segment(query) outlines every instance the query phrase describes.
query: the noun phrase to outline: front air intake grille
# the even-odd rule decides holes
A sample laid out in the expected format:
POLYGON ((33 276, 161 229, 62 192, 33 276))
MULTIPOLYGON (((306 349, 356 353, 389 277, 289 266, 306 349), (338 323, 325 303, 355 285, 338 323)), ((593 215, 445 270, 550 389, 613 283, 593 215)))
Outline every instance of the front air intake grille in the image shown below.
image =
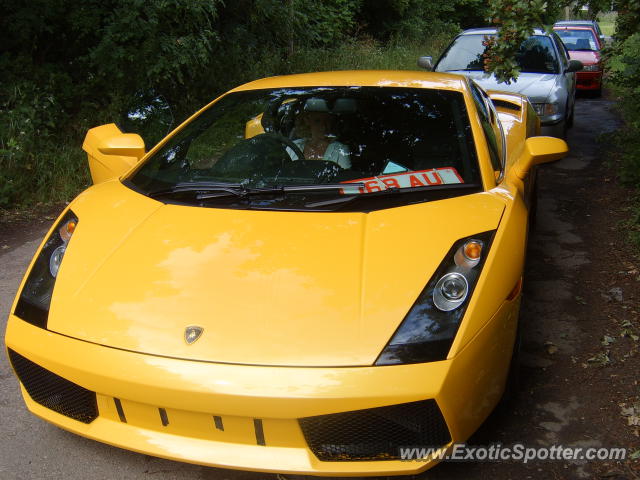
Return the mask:
POLYGON ((57 375, 32 362, 9 348, 8 352, 11 363, 19 379, 33 400, 43 406, 66 416, 85 423, 91 422, 98 416, 96 398, 96 394, 57 375))
POLYGON ((304 436, 310 448, 320 461, 357 461, 396 460, 400 458, 399 448, 408 446, 431 447, 441 447, 450 442, 451 438, 442 414, 434 400, 421 401, 356 411, 310 417, 299 419, 304 436))

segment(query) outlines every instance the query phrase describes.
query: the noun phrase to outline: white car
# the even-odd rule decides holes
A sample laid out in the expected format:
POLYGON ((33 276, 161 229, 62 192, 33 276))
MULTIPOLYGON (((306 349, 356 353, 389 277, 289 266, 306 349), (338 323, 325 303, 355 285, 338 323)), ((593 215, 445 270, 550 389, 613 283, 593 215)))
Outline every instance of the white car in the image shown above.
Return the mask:
MULTIPOLYGON (((519 93, 527 96, 533 105, 540 119, 542 127, 542 134, 563 138, 566 133, 566 129, 572 125, 573 120, 576 86, 576 77, 575 72, 582 69, 580 61, 570 60, 566 48, 556 34, 536 29, 533 34, 523 42, 517 55, 517 59, 521 72, 518 78, 510 83, 499 83, 494 75, 483 71, 483 56, 486 48, 483 44, 485 36, 496 36, 497 30, 490 28, 466 30, 455 38, 442 55, 433 69, 438 72, 458 73, 469 77, 486 90, 495 90, 519 93)), ((430 63, 428 57, 422 57, 418 64, 429 69, 430 63)))

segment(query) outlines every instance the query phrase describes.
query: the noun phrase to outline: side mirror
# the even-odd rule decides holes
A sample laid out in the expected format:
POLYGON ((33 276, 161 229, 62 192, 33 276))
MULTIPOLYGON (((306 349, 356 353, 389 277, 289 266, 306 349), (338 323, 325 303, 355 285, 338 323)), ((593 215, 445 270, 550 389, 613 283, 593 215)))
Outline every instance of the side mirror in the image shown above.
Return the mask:
POLYGON ((136 134, 126 134, 120 133, 119 135, 106 138, 104 138, 97 145, 98 150, 105 155, 115 155, 120 156, 133 157, 139 160, 146 154, 144 142, 140 136, 136 134))
POLYGON ((575 60, 570 60, 566 72, 575 72, 579 71, 583 69, 583 65, 581 61, 575 60))
POLYGON ((513 168, 516 176, 522 180, 526 178, 532 166, 561 159, 568 153, 568 146, 564 140, 553 137, 540 136, 536 137, 531 137, 526 140, 523 151, 513 168))
POLYGON ((419 67, 420 67, 430 71, 433 71, 433 60, 432 56, 423 56, 419 58, 417 63, 419 67))
POLYGON ((88 161, 93 182, 95 184, 119 177, 134 166, 145 154, 145 147, 143 139, 138 134, 123 134, 114 123, 93 128, 88 131, 83 144, 83 149, 88 153, 88 161))

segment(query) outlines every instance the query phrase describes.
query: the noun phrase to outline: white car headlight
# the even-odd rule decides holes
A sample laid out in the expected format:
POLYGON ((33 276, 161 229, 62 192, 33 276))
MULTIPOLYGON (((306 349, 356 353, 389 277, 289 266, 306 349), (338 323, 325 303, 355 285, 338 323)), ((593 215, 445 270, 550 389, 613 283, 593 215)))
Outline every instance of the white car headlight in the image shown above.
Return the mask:
POLYGON ((534 103, 533 105, 536 112, 540 117, 547 116, 556 115, 559 111, 559 104, 555 103, 534 103))

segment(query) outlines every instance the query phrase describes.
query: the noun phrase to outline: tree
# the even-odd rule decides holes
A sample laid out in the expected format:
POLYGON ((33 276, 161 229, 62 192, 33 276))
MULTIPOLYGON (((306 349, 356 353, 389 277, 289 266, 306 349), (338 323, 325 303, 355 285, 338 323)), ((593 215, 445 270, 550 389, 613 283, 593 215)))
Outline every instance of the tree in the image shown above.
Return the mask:
MULTIPOLYGON (((608 9, 611 4, 606 0, 586 0, 575 2, 571 0, 560 0, 556 2, 549 2, 545 0, 489 0, 489 14, 491 21, 499 30, 497 37, 487 37, 486 42, 487 46, 484 61, 486 71, 494 73, 499 81, 508 83, 519 75, 519 69, 515 57, 520 45, 536 29, 552 23, 558 17, 561 10, 571 5, 577 11, 584 5, 589 6, 589 14, 594 18, 601 11, 608 9)), ((623 3, 639 4, 638 0, 623 0, 623 3)))

